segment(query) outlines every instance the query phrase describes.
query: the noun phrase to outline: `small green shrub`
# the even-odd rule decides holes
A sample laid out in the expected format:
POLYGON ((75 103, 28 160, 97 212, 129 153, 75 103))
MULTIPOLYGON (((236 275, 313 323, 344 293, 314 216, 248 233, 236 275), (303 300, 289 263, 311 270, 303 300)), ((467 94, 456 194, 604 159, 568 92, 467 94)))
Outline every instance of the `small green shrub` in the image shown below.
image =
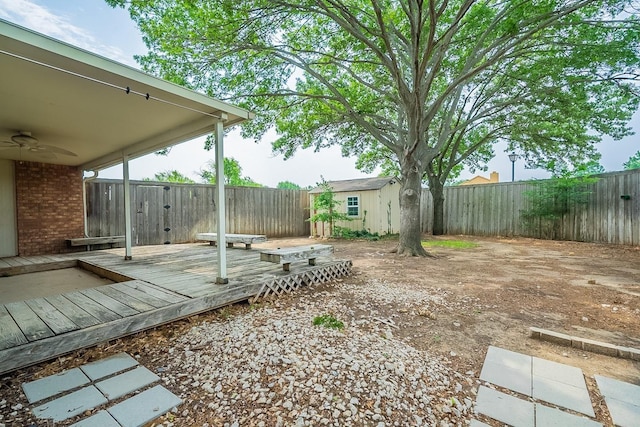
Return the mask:
POLYGON ((327 314, 315 317, 313 320, 313 325, 318 326, 323 326, 327 328, 341 330, 344 328, 344 323, 333 316, 334 315, 327 314))
POLYGON ((381 237, 378 232, 372 233, 368 230, 363 229, 361 230, 352 230, 346 227, 334 226, 333 235, 331 236, 335 238, 350 239, 362 239, 374 241, 377 241, 381 239, 381 237))

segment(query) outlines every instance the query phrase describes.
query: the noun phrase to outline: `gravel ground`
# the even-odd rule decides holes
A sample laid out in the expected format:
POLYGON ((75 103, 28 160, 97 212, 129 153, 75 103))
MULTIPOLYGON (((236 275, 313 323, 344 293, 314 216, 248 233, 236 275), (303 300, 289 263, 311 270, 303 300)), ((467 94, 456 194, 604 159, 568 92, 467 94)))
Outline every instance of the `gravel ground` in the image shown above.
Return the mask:
MULTIPOLYGON (((639 248, 570 242, 539 241, 534 239, 464 238, 479 243, 477 248, 465 250, 437 248, 436 258, 404 258, 390 254, 395 242, 333 241, 338 256, 354 261, 353 275, 340 280, 303 289, 276 300, 255 305, 242 304, 191 317, 11 373, 0 379, 0 427, 48 426, 46 422, 34 419, 19 385, 124 351, 160 376, 165 386, 184 400, 183 405, 152 423, 156 426, 325 426, 467 426, 472 417, 479 372, 489 344, 581 368, 589 384, 594 384, 593 375, 598 374, 633 383, 637 382, 638 363, 530 339, 527 328, 534 326, 637 348, 639 303, 637 293, 639 248), (315 317, 330 314, 345 324, 341 331, 312 324, 315 317)), ((607 411, 596 404, 596 419, 607 426, 612 425, 607 411)), ((308 239, 271 242, 276 245, 307 243, 308 239)), ((55 427, 73 424, 76 420, 69 420, 55 427)))
MULTIPOLYGON (((345 426, 399 426, 416 425, 449 426, 468 425, 473 409, 475 379, 472 371, 464 374, 452 370, 447 359, 434 357, 393 337, 393 320, 354 314, 351 308, 332 297, 332 290, 314 292, 310 289, 261 306, 256 306, 221 321, 204 321, 176 338, 167 349, 166 365, 159 368, 166 385, 187 402, 175 412, 164 417, 155 424, 173 425, 232 426, 297 426, 320 425, 345 426), (345 324, 341 330, 313 324, 314 317, 330 314, 345 324)), ((392 293, 388 292, 379 296, 388 299, 392 293)), ((407 295, 398 294, 398 298, 407 299, 407 295)))

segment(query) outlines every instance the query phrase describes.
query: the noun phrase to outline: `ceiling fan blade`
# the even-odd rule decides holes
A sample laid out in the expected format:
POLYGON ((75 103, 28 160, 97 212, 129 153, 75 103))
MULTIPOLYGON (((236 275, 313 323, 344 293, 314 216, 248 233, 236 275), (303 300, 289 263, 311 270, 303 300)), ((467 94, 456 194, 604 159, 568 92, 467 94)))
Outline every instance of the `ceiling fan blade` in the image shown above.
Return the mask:
POLYGON ((28 150, 32 152, 58 154, 77 157, 75 153, 55 146, 38 144, 38 145, 29 146, 28 150))
POLYGON ((19 148, 19 145, 11 141, 0 141, 0 149, 13 148, 19 148))
POLYGON ((45 151, 41 151, 36 153, 37 156, 46 159, 56 159, 57 157, 56 155, 51 152, 45 151))

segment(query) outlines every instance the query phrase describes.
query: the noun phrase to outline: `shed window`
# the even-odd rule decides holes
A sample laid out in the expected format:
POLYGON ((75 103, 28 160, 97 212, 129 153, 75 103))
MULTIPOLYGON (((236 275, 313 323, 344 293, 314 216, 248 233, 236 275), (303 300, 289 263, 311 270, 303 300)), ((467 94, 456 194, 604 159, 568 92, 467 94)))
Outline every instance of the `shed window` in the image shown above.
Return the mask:
POLYGON ((351 196, 347 197, 347 215, 350 216, 359 216, 359 196, 351 196))

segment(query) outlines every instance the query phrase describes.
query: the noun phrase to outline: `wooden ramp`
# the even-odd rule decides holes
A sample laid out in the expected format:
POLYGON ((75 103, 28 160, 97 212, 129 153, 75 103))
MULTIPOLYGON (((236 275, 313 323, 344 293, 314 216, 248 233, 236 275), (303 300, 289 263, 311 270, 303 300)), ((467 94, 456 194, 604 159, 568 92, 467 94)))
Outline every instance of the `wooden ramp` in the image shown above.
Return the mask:
POLYGON ((0 374, 53 358, 72 351, 131 334, 169 322, 244 300, 283 294, 305 285, 325 282, 350 274, 352 261, 323 257, 312 267, 305 261, 292 264, 290 272, 283 272, 279 265, 261 261, 257 250, 227 251, 229 284, 221 285, 215 283, 217 275, 216 248, 205 244, 184 244, 179 245, 135 247, 132 261, 123 261, 124 250, 120 249, 44 257, 0 258, 0 276, 70 267, 77 265, 119 282, 113 284, 17 302, 2 303, 0 290, 0 374))

